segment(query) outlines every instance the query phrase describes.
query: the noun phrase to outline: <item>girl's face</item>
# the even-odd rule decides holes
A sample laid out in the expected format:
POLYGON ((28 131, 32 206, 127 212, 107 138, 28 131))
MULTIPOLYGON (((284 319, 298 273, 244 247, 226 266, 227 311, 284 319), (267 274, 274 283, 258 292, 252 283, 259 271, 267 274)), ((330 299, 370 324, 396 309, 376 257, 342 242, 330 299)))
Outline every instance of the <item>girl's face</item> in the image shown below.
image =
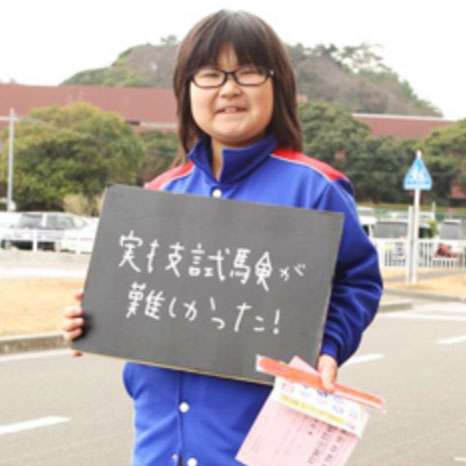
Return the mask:
MULTIPOLYGON (((198 87, 191 81, 190 86, 190 100, 193 118, 197 125, 207 134, 211 137, 213 147, 219 147, 240 148, 259 141, 264 135, 266 129, 272 117, 273 109, 273 86, 272 79, 268 78, 264 83, 258 86, 242 86, 235 82, 233 76, 229 75, 227 81, 220 87, 207 89, 198 87)), ((228 43, 221 48, 217 61, 217 66, 223 71, 234 71, 242 66, 238 63, 235 49, 228 43)))

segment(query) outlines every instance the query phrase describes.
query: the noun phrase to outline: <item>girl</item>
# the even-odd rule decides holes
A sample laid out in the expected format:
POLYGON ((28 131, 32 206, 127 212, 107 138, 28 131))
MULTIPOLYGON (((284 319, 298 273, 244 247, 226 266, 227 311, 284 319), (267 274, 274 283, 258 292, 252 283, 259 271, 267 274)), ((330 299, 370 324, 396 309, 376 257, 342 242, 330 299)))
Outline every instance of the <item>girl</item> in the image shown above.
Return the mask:
MULTIPOLYGON (((147 184, 146 188, 248 201, 343 212, 345 220, 321 351, 317 366, 327 390, 333 391, 338 366, 348 359, 358 347, 362 332, 375 315, 382 289, 376 252, 359 224, 349 180, 342 174, 325 164, 301 154, 301 134, 297 117, 295 81, 290 61, 280 41, 272 29, 256 16, 243 12, 219 11, 195 25, 180 45, 173 81, 178 107, 178 132, 184 155, 183 163, 147 184)), ((130 362, 125 365, 124 384, 135 406, 135 428, 134 465, 155 466, 182 465, 193 466, 231 466, 239 464, 234 458, 244 438, 270 391, 266 386, 147 366, 130 362)), ((65 312, 65 339, 71 340, 79 336, 83 322, 83 310, 75 308, 65 312)))

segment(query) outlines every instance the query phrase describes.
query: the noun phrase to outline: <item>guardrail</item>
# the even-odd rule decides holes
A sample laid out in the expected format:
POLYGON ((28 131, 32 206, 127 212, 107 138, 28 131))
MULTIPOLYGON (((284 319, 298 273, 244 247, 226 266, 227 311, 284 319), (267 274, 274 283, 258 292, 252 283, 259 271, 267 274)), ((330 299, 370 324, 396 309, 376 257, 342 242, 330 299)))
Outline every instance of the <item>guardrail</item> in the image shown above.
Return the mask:
POLYGON ((94 242, 94 236, 88 234, 84 234, 78 230, 52 230, 30 229, 6 229, 0 232, 0 246, 5 249, 13 247, 28 249, 35 251, 40 249, 56 251, 70 251, 79 254, 85 252, 91 252, 94 242))
MULTIPOLYGON (((466 262, 466 241, 460 240, 460 241, 433 239, 420 239, 418 243, 418 251, 417 266, 428 268, 465 268, 466 262)), ((405 239, 372 239, 378 253, 380 268, 405 267, 408 255, 408 241, 405 239)))

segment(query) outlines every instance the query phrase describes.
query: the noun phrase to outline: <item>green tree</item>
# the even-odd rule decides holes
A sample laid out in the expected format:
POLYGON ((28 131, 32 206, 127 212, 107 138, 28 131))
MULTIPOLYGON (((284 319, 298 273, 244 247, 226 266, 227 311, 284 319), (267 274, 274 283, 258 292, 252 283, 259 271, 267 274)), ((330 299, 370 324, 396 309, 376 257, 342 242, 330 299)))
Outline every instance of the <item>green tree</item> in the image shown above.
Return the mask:
POLYGON ((343 169, 346 167, 346 161, 351 158, 352 154, 359 151, 370 134, 370 130, 367 125, 352 118, 350 114, 337 106, 330 103, 319 101, 307 102, 299 104, 299 118, 301 123, 303 134, 303 146, 304 152, 313 156, 338 168, 343 169), (338 153, 345 156, 338 160, 338 153))
POLYGON ((450 126, 434 130, 431 134, 420 142, 419 146, 423 151, 424 158, 433 179, 433 193, 436 200, 440 203, 446 203, 449 198, 450 191, 452 183, 458 183, 466 192, 466 118, 450 126))
MULTIPOLYGON (((105 112, 86 103, 78 103, 64 107, 56 106, 32 110, 16 127, 15 140, 14 198, 20 210, 35 209, 62 209, 65 196, 69 194, 80 194, 89 199, 93 199, 101 193, 107 185, 117 182, 131 184, 136 182, 143 155, 142 148, 138 138, 127 124, 118 115, 105 112)), ((7 153, 7 131, 3 131, 2 137, 4 144, 1 154, 0 164, 5 168, 7 153)), ((1 172, 4 179, 6 170, 2 168, 1 172)))
POLYGON ((352 154, 347 163, 348 167, 345 172, 351 179, 355 188, 357 199, 366 201, 379 202, 401 203, 410 202, 409 194, 403 188, 403 180, 413 159, 416 140, 397 140, 388 136, 382 136, 376 137, 370 136, 365 141, 358 152, 352 154))
POLYGON ((169 168, 173 161, 178 149, 178 139, 176 133, 170 132, 146 131, 139 134, 142 144, 144 155, 143 162, 140 169, 138 178, 141 184, 149 181, 169 168))
POLYGON ((303 131, 303 148, 304 152, 335 167, 345 173, 351 179, 355 189, 355 194, 358 201, 391 202, 402 202, 409 199, 407 193, 402 189, 403 178, 408 169, 413 157, 415 141, 410 140, 398 141, 390 137, 372 137, 368 126, 356 120, 347 112, 332 104, 324 102, 306 102, 299 105, 299 115, 303 131))

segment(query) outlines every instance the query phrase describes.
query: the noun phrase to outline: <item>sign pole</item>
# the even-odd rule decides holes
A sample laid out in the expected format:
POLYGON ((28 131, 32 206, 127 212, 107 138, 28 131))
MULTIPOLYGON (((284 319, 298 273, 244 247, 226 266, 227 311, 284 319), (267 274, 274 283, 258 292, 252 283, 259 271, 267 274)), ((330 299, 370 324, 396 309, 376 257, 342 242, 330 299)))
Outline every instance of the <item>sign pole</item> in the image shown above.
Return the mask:
POLYGON ((413 254, 414 244, 413 246, 414 238, 413 232, 414 230, 414 221, 413 206, 408 206, 408 224, 407 247, 407 252, 405 272, 406 283, 409 284, 411 283, 411 278, 414 274, 414 267, 413 254))
POLYGON ((412 253, 411 261, 412 265, 411 269, 411 275, 409 279, 409 284, 415 284, 417 281, 418 250, 419 222, 420 198, 421 189, 416 189, 414 192, 413 219, 412 224, 412 242, 411 255, 412 253))
POLYGON ((432 189, 432 179, 429 174, 422 161, 422 152, 418 150, 413 164, 405 178, 404 185, 405 189, 414 191, 413 207, 409 211, 409 224, 408 247, 408 255, 406 263, 406 280, 408 284, 412 285, 417 282, 417 270, 419 255, 418 251, 419 239, 419 213, 421 201, 421 189, 432 189))
POLYGON ((432 181, 431 177, 422 161, 422 152, 418 150, 413 164, 404 179, 404 189, 414 191, 413 207, 410 208, 409 221, 408 255, 406 264, 407 276, 407 284, 414 284, 417 282, 416 271, 418 263, 419 217, 421 190, 428 190, 432 189, 432 181))
POLYGON ((8 173, 7 201, 7 211, 11 211, 15 210, 13 207, 13 172, 14 148, 13 150, 14 142, 14 121, 15 117, 13 109, 10 109, 9 134, 9 150, 8 173))

